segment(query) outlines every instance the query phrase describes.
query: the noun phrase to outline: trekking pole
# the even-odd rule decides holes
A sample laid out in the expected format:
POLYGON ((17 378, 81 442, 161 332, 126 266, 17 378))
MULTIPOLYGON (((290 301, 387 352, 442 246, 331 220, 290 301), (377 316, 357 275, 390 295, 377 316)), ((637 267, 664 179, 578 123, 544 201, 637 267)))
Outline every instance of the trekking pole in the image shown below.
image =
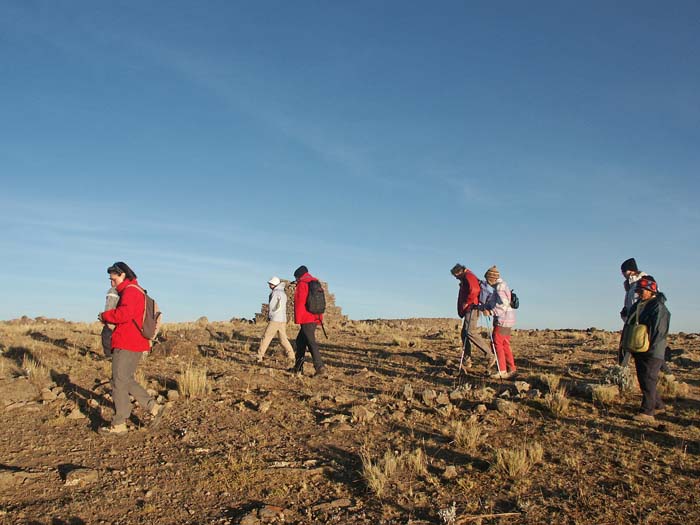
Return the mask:
POLYGON ((495 343, 493 337, 493 332, 491 328, 491 316, 486 316, 488 320, 487 323, 487 332, 489 336, 491 347, 492 352, 496 362, 497 369, 499 374, 501 374, 501 370, 497 352, 496 351, 495 343))
MULTIPOLYGON (((462 367, 466 350, 466 345, 468 341, 468 334, 465 334, 465 337, 462 343, 462 351, 458 371, 458 377, 462 372, 462 367)), ((466 315, 465 313, 462 324, 462 329, 460 333, 460 338, 465 331, 466 315)))

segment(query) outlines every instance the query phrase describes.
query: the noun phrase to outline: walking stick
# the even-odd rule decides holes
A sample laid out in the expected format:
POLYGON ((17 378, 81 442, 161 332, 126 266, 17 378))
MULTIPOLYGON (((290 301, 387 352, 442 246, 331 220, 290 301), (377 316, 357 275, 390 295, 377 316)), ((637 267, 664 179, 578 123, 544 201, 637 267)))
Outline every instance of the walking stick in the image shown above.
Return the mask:
MULTIPOLYGON (((468 341, 468 334, 466 334, 462 343, 462 352, 459 365, 458 372, 458 376, 461 375, 463 362, 466 350, 466 345, 468 341)), ((460 338, 465 331, 466 316, 466 312, 462 324, 462 329, 460 333, 460 338)))
POLYGON ((501 370, 497 352, 496 350, 495 343, 493 337, 493 332, 491 328, 491 320, 492 320, 491 316, 484 316, 488 318, 487 325, 487 332, 489 335, 491 345, 491 349, 495 358, 496 362, 497 369, 499 374, 501 374, 501 370))

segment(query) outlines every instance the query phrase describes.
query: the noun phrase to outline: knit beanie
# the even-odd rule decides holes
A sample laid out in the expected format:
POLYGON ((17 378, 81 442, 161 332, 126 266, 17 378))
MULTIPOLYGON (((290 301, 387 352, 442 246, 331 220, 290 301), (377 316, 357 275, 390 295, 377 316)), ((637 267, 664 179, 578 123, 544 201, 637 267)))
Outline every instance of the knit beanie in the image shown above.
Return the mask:
POLYGON ((454 276, 457 276, 461 274, 466 268, 462 265, 458 263, 456 264, 455 264, 451 270, 451 274, 454 276))
POLYGON ((500 273, 497 267, 494 265, 487 270, 485 274, 485 278, 488 280, 496 280, 500 278, 500 273))
POLYGON ((658 293, 658 286, 653 276, 648 275, 636 282, 637 290, 645 289, 650 291, 655 294, 658 293))
POLYGON ((308 270, 306 266, 303 265, 299 267, 294 271, 294 276, 297 280, 302 276, 307 273, 308 273, 308 270))
POLYGON ((621 264, 621 271, 623 272, 630 271, 637 272, 639 271, 636 262, 634 258, 630 258, 626 260, 621 264))

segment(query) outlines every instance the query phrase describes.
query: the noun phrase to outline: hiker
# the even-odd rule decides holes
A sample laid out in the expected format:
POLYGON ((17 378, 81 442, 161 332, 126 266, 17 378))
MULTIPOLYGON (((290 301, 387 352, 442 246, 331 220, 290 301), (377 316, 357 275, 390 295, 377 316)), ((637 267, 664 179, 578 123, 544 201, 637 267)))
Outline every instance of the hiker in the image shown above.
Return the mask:
POLYGON ((634 258, 630 258, 621 263, 621 272, 625 280, 624 280, 623 284, 625 291, 625 297, 623 307, 619 313, 624 323, 627 319, 630 309, 637 299, 637 293, 635 283, 648 274, 644 272, 640 271, 634 258))
POLYGON ((159 418, 165 406, 158 404, 133 377, 144 352, 150 351, 150 341, 141 334, 143 324, 145 305, 145 295, 138 283, 136 274, 125 262, 116 262, 107 269, 111 283, 119 295, 119 300, 117 306, 98 315, 99 321, 115 325, 111 340, 112 346, 112 395, 115 407, 115 413, 110 426, 101 428, 100 433, 122 434, 127 431, 126 420, 130 417, 131 409, 130 395, 132 395, 142 408, 155 418, 159 418))
POLYGON ((665 305, 666 299, 665 295, 659 292, 656 280, 651 275, 646 275, 636 282, 636 287, 639 298, 629 310, 626 329, 634 322, 646 326, 648 333, 648 350, 631 354, 634 359, 637 377, 642 394, 641 411, 632 418, 641 422, 654 422, 654 412, 663 412, 665 406, 657 391, 658 376, 664 362, 664 356, 670 320, 670 314, 665 305))
POLYGON ((326 370, 320 354, 318 344, 315 337, 316 327, 323 322, 323 314, 315 314, 308 311, 306 302, 309 294, 309 283, 317 279, 309 273, 307 267, 302 265, 294 271, 296 286, 294 297, 294 305, 295 323, 301 326, 296 341, 295 364, 291 371, 297 374, 302 374, 305 358, 306 348, 311 353, 316 376, 326 376, 326 370))
MULTIPOLYGON (((101 339, 104 355, 106 357, 111 359, 112 355, 112 334, 116 325, 107 323, 103 323, 103 328, 101 334, 101 339)), ((111 310, 117 307, 119 299, 119 295, 115 287, 110 287, 106 295, 105 306, 104 311, 111 310)))
POLYGON ((516 375, 516 367, 510 345, 512 328, 515 323, 515 310, 511 306, 511 291, 506 282, 501 277, 497 266, 491 266, 485 274, 486 283, 494 290, 483 301, 483 305, 479 307, 486 316, 493 316, 493 330, 492 335, 498 361, 498 371, 491 376, 492 378, 509 379, 516 375))
MULTIPOLYGON (((630 258, 621 263, 621 272, 625 280, 623 284, 625 292, 624 304, 620 314, 623 323, 627 321, 629 311, 637 299, 636 283, 643 277, 647 275, 645 272, 639 271, 635 258, 630 258)), ((623 351, 621 346, 622 340, 620 340, 620 345, 618 349, 618 362, 622 367, 627 367, 630 359, 630 354, 623 351)))
POLYGON ((476 346, 484 355, 488 355, 492 353, 490 344, 484 340, 480 333, 478 326, 479 310, 479 296, 481 288, 479 279, 469 270, 462 265, 458 263, 451 269, 451 273, 459 282, 459 290, 457 304, 457 310, 459 317, 463 319, 462 329, 460 334, 462 342, 465 359, 462 366, 469 369, 472 365, 471 355, 472 345, 476 346))
POLYGON ((275 276, 268 281, 268 285, 271 290, 269 297, 268 310, 268 324, 264 333, 257 355, 257 362, 261 363, 268 347, 273 338, 279 334, 279 340, 287 355, 293 368, 295 361, 295 355, 294 350, 287 337, 286 331, 287 317, 287 296, 285 290, 285 283, 281 281, 279 277, 275 276))

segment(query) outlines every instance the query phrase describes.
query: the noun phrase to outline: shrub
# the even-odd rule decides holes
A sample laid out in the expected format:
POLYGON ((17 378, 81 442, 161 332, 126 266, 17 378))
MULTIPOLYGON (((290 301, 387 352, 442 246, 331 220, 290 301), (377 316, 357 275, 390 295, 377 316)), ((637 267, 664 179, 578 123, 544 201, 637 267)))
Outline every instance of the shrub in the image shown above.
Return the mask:
POLYGON ((383 495, 385 488, 390 479, 396 472, 398 465, 396 458, 390 450, 385 451, 383 458, 375 462, 373 461, 369 452, 366 448, 363 448, 360 454, 363 468, 362 475, 369 489, 379 497, 383 495))
POLYGON ((621 394, 631 391, 633 384, 633 376, 629 367, 624 367, 619 365, 615 365, 606 371, 603 380, 605 383, 618 386, 619 390, 621 394))

